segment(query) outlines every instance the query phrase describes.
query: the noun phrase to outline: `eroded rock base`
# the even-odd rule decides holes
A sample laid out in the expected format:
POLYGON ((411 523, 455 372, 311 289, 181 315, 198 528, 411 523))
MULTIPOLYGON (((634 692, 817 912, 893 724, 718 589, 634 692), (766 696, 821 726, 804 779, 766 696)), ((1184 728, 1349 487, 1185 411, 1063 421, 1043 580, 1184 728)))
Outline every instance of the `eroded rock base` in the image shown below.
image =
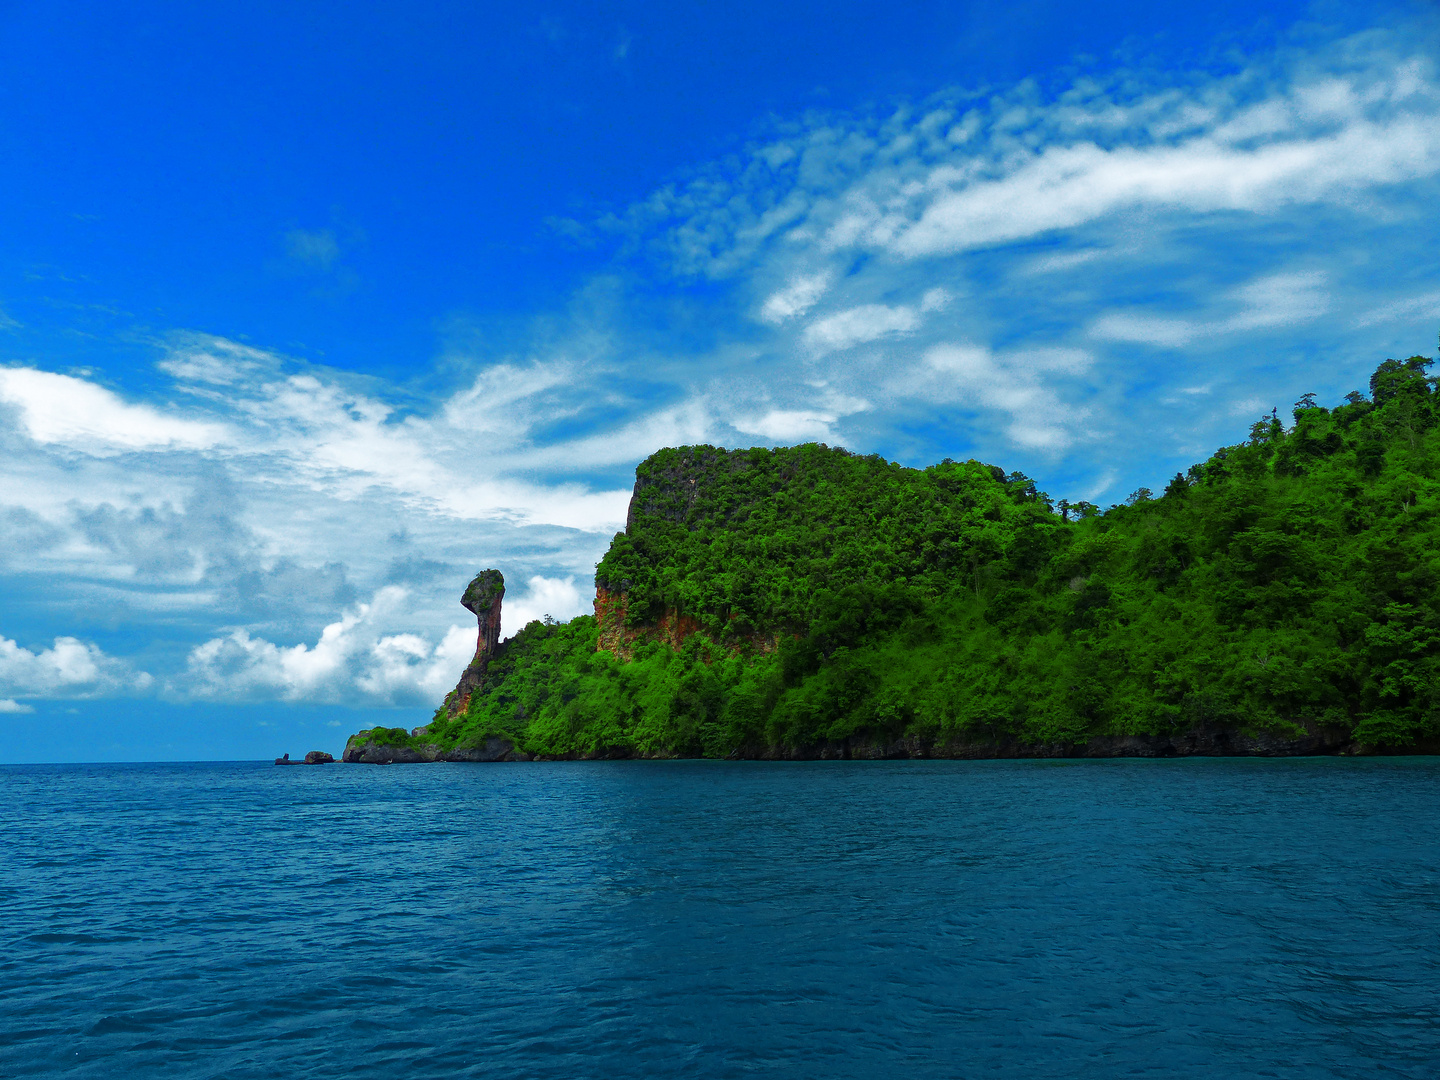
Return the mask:
MULTIPOLYGON (((1149 758, 1212 756, 1421 755, 1440 754, 1440 738, 1422 740, 1409 746, 1381 747, 1357 744, 1343 728, 1313 728, 1294 734, 1226 729, 1194 730, 1180 734, 1095 736, 1083 742, 1026 743, 1010 737, 941 740, 912 735, 888 741, 865 738, 828 741, 805 746, 744 746, 729 755, 730 760, 799 761, 807 760, 1004 759, 1149 758)), ((407 747, 351 743, 345 750, 343 761, 368 764, 558 760, 605 760, 691 757, 685 754, 642 754, 625 747, 603 748, 586 754, 532 755, 516 749, 510 739, 491 737, 480 746, 443 750, 435 744, 407 747)))

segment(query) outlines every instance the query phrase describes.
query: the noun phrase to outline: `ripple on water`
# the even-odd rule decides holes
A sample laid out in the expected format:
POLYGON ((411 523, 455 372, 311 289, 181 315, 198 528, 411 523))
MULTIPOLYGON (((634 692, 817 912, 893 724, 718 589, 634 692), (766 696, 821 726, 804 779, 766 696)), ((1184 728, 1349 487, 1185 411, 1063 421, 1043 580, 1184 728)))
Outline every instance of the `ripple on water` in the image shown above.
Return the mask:
POLYGON ((769 1071, 804 1077, 1322 1077, 1431 1076, 1440 1052, 1440 761, 1303 759, 1142 762, 650 763, 295 769, 245 764, 1 768, 0 868, 0 1075, 99 1077, 736 1077, 769 1071))

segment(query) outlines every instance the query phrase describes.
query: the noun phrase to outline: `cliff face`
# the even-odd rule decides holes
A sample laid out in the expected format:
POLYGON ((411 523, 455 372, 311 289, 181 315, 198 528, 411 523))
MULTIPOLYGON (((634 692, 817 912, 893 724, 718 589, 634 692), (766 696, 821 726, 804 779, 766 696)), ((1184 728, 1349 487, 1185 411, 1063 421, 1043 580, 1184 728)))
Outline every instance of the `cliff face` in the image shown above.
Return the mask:
POLYGON ((758 503, 768 503, 798 484, 796 470, 775 465, 775 451, 731 452, 708 445, 661 451, 638 466, 624 531, 597 570, 595 612, 599 633, 597 651, 609 651, 622 661, 632 660, 636 645, 653 641, 679 650, 690 637, 703 633, 726 644, 730 651, 766 655, 774 651, 785 634, 780 627, 760 627, 734 609, 710 613, 709 626, 699 611, 657 598, 654 580, 637 582, 628 571, 651 560, 652 550, 678 534, 701 534, 736 518, 748 517, 758 503))
POLYGON ((628 604, 626 592, 613 592, 597 584, 594 608, 599 631, 596 651, 610 651, 621 661, 629 661, 633 656, 635 645, 644 642, 661 642, 675 649, 681 648, 686 640, 703 629, 701 622, 695 617, 681 613, 672 607, 667 607, 657 620, 637 626, 627 625, 628 604))
MULTIPOLYGON (((622 661, 632 660, 637 644, 649 642, 663 643, 673 649, 680 649, 688 638, 705 630, 700 618, 680 612, 674 606, 667 606, 657 618, 635 625, 628 624, 628 594, 624 591, 612 591, 597 582, 594 610, 599 632, 595 651, 609 651, 622 661)), ((778 646, 782 636, 778 633, 753 630, 747 633, 730 635, 731 653, 746 651, 762 656, 772 653, 778 646)))
POLYGON ((446 699, 447 714, 453 717, 466 709, 472 695, 483 686, 490 659, 498 648, 504 587, 503 575, 496 569, 486 569, 472 579, 461 598, 461 605, 476 615, 478 627, 477 646, 475 656, 467 667, 455 689, 446 699))

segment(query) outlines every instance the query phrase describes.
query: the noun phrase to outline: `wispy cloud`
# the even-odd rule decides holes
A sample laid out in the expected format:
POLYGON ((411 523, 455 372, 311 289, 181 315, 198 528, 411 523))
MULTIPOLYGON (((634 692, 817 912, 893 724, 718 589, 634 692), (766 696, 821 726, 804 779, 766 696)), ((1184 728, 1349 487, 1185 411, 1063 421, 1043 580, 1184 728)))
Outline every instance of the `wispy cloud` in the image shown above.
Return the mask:
POLYGON ((1329 311, 1330 301, 1325 290, 1325 274, 1321 272, 1276 273, 1250 282, 1221 296, 1219 305, 1238 308, 1232 314, 1208 320, 1122 312, 1112 312, 1097 319, 1090 327, 1091 336, 1104 340, 1144 343, 1173 348, 1184 347, 1200 337, 1290 326, 1317 318, 1329 311))
POLYGON ((904 306, 891 307, 881 304, 865 304, 814 321, 805 328, 804 341, 815 351, 821 353, 843 349, 887 337, 909 334, 918 327, 920 320, 919 313, 915 308, 904 306))
POLYGON ((27 367, 0 368, 0 400, 17 407, 26 432, 39 443, 62 445, 101 454, 149 448, 178 447, 198 449, 213 448, 227 439, 225 425, 188 419, 141 404, 129 404, 113 392, 87 380, 27 367))
POLYGON ((286 233, 285 242, 288 256, 297 262, 326 271, 330 270, 340 255, 340 244, 332 229, 308 230, 296 228, 286 233))
POLYGON ((1237 75, 1185 80, 1130 69, 1082 79, 1047 103, 1030 82, 965 108, 959 95, 941 95, 923 109, 903 108, 880 119, 824 117, 797 134, 752 148, 749 162, 730 174, 705 175, 687 187, 666 189, 631 212, 632 227, 657 214, 677 219, 666 236, 669 249, 684 267, 712 274, 735 274, 771 244, 836 253, 865 249, 907 260, 930 258, 1072 230, 1119 214, 1267 214, 1289 206, 1324 203, 1352 206, 1367 193, 1440 172, 1440 99, 1430 58, 1401 52, 1401 42, 1372 34, 1338 44, 1325 55, 1258 57, 1237 75))
POLYGON ((778 324, 788 319, 804 314, 818 302, 830 285, 833 276, 829 271, 812 274, 802 274, 791 279, 785 287, 767 297, 761 309, 761 316, 765 321, 778 324))

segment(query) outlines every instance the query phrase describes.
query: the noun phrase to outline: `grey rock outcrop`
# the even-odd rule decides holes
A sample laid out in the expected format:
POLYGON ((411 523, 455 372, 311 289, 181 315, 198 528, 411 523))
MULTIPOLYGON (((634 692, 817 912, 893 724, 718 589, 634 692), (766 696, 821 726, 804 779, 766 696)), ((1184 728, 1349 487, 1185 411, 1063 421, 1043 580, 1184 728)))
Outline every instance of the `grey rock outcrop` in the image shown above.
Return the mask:
POLYGON ((515 749, 511 740, 492 736, 479 745, 443 750, 436 744, 401 746, 367 741, 368 732, 362 732, 350 738, 343 756, 344 762, 368 764, 413 764, 443 762, 479 762, 530 761, 531 756, 515 749))

